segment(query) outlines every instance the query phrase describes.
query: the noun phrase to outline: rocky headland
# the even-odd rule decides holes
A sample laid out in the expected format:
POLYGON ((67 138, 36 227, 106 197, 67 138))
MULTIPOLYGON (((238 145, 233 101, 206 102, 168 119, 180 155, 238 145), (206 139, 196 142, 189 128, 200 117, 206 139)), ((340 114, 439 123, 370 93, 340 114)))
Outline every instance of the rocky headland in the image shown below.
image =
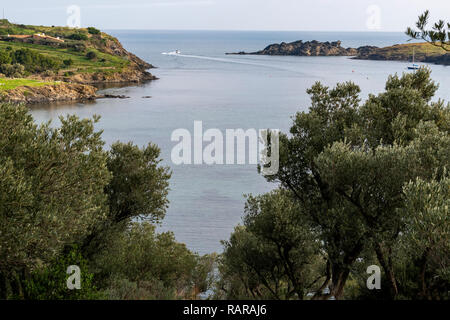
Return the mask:
POLYGON ((305 42, 300 40, 295 42, 287 43, 283 42, 279 44, 271 44, 264 49, 259 51, 247 53, 248 52, 228 53, 226 54, 255 55, 268 55, 291 56, 353 56, 357 55, 358 51, 352 48, 345 48, 341 46, 341 41, 329 42, 321 42, 314 40, 305 42))
POLYGON ((140 83, 158 79, 148 71, 154 67, 132 53, 128 52, 117 39, 94 28, 80 29, 73 29, 65 27, 54 27, 19 25, 10 23, 6 20, 2 20, 0 27, 0 51, 5 51, 7 56, 0 61, 0 101, 5 101, 18 103, 22 102, 26 104, 64 101, 74 101, 91 100, 99 98, 114 98, 115 96, 97 94, 98 87, 110 84, 126 86, 135 83, 140 83), (14 61, 14 59, 8 58, 8 54, 12 57, 16 51, 27 54, 31 59, 32 63, 14 61), (40 61, 45 61, 46 65, 39 65, 40 61), (10 34, 10 30, 14 30, 15 34, 10 34))
POLYGON ((328 42, 312 41, 303 41, 301 40, 289 43, 271 44, 262 50, 254 52, 248 52, 226 53, 229 55, 261 55, 284 56, 348 56, 354 59, 369 60, 382 60, 405 61, 412 61, 413 54, 416 62, 425 62, 446 65, 450 65, 450 54, 441 48, 432 45, 427 43, 422 43, 400 44, 392 46, 380 48, 375 46, 363 46, 356 48, 346 48, 341 46, 341 41, 328 42))

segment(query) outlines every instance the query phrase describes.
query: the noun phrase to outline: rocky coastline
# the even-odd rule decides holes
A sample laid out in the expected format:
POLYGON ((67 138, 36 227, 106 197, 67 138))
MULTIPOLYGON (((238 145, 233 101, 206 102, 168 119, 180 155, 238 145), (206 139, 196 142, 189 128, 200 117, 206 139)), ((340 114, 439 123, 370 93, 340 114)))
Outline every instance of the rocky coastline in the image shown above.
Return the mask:
POLYGON ((312 41, 304 41, 303 40, 287 43, 283 42, 279 44, 271 44, 262 50, 254 52, 247 52, 243 51, 234 53, 225 53, 228 55, 260 55, 283 56, 347 56, 353 59, 368 60, 399 61, 411 61, 414 53, 416 62, 422 62, 446 65, 450 65, 450 54, 441 49, 430 44, 423 43, 400 44, 392 46, 380 48, 375 46, 363 46, 356 48, 345 48, 341 46, 341 41, 328 42, 312 41))
MULTIPOLYGON (((49 49, 64 50, 71 52, 95 50, 102 54, 122 62, 122 67, 113 69, 106 67, 91 71, 80 71, 75 67, 69 72, 63 70, 59 72, 48 72, 34 73, 22 79, 27 80, 34 80, 40 83, 35 86, 24 85, 5 90, 0 90, 0 101, 7 102, 28 104, 94 100, 100 98, 125 98, 109 94, 98 94, 98 87, 108 87, 108 85, 121 86, 128 86, 133 84, 142 83, 158 79, 147 70, 155 67, 134 54, 127 51, 117 39, 105 33, 97 35, 90 35, 88 40, 74 42, 61 40, 57 42, 35 37, 17 37, 3 36, 0 40, 6 45, 10 45, 25 43, 37 51, 44 46, 48 46, 49 49)), ((1 79, 14 81, 18 78, 10 78, 0 74, 1 79)), ((102 56, 95 59, 101 64, 102 56)))
POLYGON ((341 46, 341 41, 328 42, 321 42, 314 40, 305 42, 301 40, 288 43, 283 42, 279 44, 271 44, 264 49, 259 51, 247 53, 242 51, 237 53, 226 53, 230 55, 236 54, 239 55, 268 55, 291 56, 354 56, 358 54, 358 50, 353 48, 345 48, 341 46))

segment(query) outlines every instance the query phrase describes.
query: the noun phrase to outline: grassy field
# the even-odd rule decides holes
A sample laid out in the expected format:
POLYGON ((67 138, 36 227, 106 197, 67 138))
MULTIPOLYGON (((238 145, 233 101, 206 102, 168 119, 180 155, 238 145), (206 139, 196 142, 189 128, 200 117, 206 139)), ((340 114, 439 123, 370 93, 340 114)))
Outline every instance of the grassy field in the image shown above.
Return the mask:
MULTIPOLYGON (((14 24, 10 22, 6 19, 0 19, 0 35, 14 34, 31 35, 38 33, 44 33, 51 36, 66 38, 70 35, 74 33, 81 33, 85 34, 90 38, 91 36, 88 32, 88 28, 79 28, 75 29, 67 27, 55 26, 39 26, 19 24, 14 24)), ((114 39, 113 37, 105 33, 101 33, 102 38, 114 39)))
POLYGON ((0 92, 2 91, 6 91, 20 87, 24 86, 37 87, 47 85, 56 84, 60 82, 46 82, 30 79, 17 78, 13 79, 5 78, 0 78, 0 92))

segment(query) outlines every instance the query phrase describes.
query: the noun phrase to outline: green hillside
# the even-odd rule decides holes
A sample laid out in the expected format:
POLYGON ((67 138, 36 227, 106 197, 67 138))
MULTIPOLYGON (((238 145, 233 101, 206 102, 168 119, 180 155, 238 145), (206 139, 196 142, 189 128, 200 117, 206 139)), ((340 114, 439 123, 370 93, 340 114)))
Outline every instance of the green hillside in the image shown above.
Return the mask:
MULTIPOLYGON (((120 72, 130 64, 129 58, 125 54, 120 55, 111 50, 111 46, 117 46, 123 49, 115 38, 94 28, 86 28, 76 29, 65 27, 54 27, 22 25, 12 24, 5 20, 0 20, 0 64, 2 64, 2 56, 10 55, 19 50, 21 54, 27 49, 42 56, 51 59, 51 65, 48 69, 57 75, 66 76, 71 76, 78 73, 111 73, 120 72), (37 34, 44 34, 46 38, 37 39, 29 38, 15 38, 15 36, 31 36, 37 34), (56 41, 52 41, 51 37, 61 39, 60 42, 56 41)), ((41 68, 37 68, 38 72, 29 67, 24 76, 42 72, 41 68)), ((5 62, 9 62, 8 57, 5 62)), ((20 60, 18 63, 23 64, 20 60)))

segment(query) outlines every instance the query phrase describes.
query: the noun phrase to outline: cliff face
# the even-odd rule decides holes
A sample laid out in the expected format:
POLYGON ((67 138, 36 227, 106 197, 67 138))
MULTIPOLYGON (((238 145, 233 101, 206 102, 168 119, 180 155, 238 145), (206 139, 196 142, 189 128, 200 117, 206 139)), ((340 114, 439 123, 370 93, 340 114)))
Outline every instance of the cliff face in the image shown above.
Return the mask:
POLYGON ((356 49, 350 48, 345 48, 341 46, 341 41, 329 42, 310 41, 304 42, 301 40, 289 43, 273 44, 268 46, 263 50, 251 53, 240 52, 231 54, 241 54, 264 55, 271 55, 294 56, 354 56, 358 53, 356 49))

